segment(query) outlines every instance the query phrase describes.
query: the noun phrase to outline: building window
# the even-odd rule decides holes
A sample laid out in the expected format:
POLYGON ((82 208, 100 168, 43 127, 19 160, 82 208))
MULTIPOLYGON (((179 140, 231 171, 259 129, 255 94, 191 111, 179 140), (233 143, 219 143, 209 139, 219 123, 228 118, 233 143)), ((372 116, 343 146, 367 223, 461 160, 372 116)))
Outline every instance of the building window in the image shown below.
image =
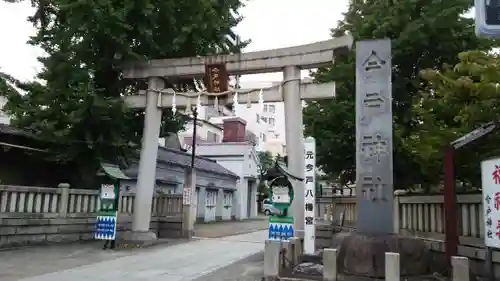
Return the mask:
POLYGON ((259 114, 256 114, 256 117, 257 123, 260 123, 260 120, 261 118, 259 114))
POLYGON ((265 142, 266 142, 266 134, 262 133, 262 141, 265 142))
POLYGON ((217 134, 216 134, 212 132, 207 132, 207 139, 208 141, 217 142, 217 134))
POLYGON ((276 125, 275 124, 275 118, 269 118, 268 121, 269 121, 268 124, 272 126, 276 125))
POLYGON ((261 117, 261 120, 265 123, 269 122, 268 121, 268 118, 266 117, 261 117))
POLYGON ((263 111, 266 112, 268 111, 268 105, 266 104, 264 104, 263 111))
POLYGON ((275 105, 269 105, 268 110, 269 108, 269 112, 274 113, 275 113, 275 105))

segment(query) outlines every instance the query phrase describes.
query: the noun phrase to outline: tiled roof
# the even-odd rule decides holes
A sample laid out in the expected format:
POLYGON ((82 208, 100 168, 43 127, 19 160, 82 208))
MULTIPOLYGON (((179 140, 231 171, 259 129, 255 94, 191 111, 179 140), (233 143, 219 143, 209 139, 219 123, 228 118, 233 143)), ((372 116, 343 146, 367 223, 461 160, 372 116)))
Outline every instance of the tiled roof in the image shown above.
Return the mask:
POLYGON ((24 130, 16 128, 12 126, 5 124, 0 123, 0 133, 11 135, 23 136, 24 137, 32 138, 36 139, 36 137, 32 134, 24 130))
MULTIPOLYGON (((158 159, 159 161, 181 166, 185 167, 189 167, 191 164, 191 153, 184 152, 172 149, 161 147, 159 147, 158 154, 158 159)), ((200 156, 195 156, 195 169, 208 172, 231 176, 232 177, 238 178, 238 176, 229 170, 225 168, 219 164, 214 160, 200 156)))
MULTIPOLYGON (((159 147, 158 152, 158 156, 157 161, 187 168, 191 166, 191 154, 189 153, 169 148, 159 147)), ((201 171, 216 174, 228 176, 234 178, 240 178, 238 176, 215 161, 201 156, 196 156, 195 161, 195 169, 201 171)), ((138 173, 138 165, 134 165, 126 170, 126 174, 131 177, 136 178, 138 173)))
MULTIPOLYGON (((186 152, 181 151, 174 149, 159 147, 157 161, 185 167, 190 167, 191 163, 191 154, 186 152)), ((240 177, 222 166, 215 161, 205 157, 197 156, 195 159, 195 169, 198 170, 221 175, 224 175, 235 178, 239 178, 240 177)), ((5 134, 22 136, 36 139, 36 137, 28 132, 5 124, 0 124, 0 134, 5 134)), ((132 167, 126 171, 128 176, 137 177, 137 167, 132 167)))

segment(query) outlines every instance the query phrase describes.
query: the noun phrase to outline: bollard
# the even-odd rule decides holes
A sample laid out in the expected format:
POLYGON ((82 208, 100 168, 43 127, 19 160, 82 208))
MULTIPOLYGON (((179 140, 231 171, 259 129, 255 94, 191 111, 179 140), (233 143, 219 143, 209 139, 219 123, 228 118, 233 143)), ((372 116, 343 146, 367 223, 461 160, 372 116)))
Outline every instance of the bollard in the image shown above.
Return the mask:
POLYGON ((282 260, 281 264, 281 268, 287 268, 291 266, 293 266, 294 262, 293 261, 293 252, 292 245, 290 241, 282 241, 282 248, 284 251, 284 255, 279 257, 284 259, 282 260))
POLYGON ((399 253, 386 252, 385 255, 385 280, 388 281, 399 281, 400 279, 400 257, 399 253))
POLYGON ((336 281, 337 279, 337 249, 325 248, 323 251, 323 280, 328 281, 336 281))
POLYGON ((264 255, 264 276, 266 280, 273 280, 277 278, 279 274, 280 262, 280 258, 281 242, 274 240, 266 240, 265 244, 264 255))
POLYGON ((452 272, 452 281, 468 281, 470 280, 469 269, 469 262, 467 257, 457 256, 452 256, 451 258, 452 272))
POLYGON ((302 255, 302 247, 300 238, 296 237, 292 237, 294 238, 291 238, 290 242, 292 246, 292 261, 294 265, 295 265, 299 264, 301 255, 302 255))

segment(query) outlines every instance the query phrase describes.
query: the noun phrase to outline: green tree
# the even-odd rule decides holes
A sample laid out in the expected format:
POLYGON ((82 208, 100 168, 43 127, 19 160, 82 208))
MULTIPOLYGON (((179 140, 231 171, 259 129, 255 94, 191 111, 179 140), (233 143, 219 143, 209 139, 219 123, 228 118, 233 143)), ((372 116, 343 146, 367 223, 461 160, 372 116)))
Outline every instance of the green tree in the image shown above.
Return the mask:
POLYGON ((5 73, 0 72, 0 95, 3 96, 8 97, 12 95, 19 95, 18 91, 15 87, 15 86, 18 82, 16 79, 9 75, 5 73))
POLYGON ((267 151, 259 151, 258 154, 259 162, 258 166, 259 176, 259 180, 260 180, 258 188, 259 193, 262 194, 260 200, 267 197, 268 191, 264 183, 264 178, 267 173, 268 170, 274 166, 274 158, 271 152, 267 151))
MULTIPOLYGON (((419 152, 417 160, 426 173, 439 179, 442 163, 442 147, 448 143, 470 132, 483 124, 500 119, 500 90, 498 86, 500 82, 499 56, 481 51, 460 52, 458 63, 452 66, 446 64, 440 69, 429 69, 421 72, 425 82, 425 87, 416 98, 412 110, 417 121, 416 129, 406 141, 405 145, 411 150, 419 152)), ((456 171, 456 177, 466 186, 480 187, 480 172, 479 163, 486 158, 500 155, 498 144, 500 140, 500 134, 492 134, 457 151, 456 171)))
MULTIPOLYGON (((98 167, 99 161, 121 161, 136 149, 142 135, 143 112, 130 110, 124 104, 120 97, 147 88, 145 81, 122 80, 120 66, 132 61, 160 58, 170 58, 221 53, 236 53, 249 42, 235 40, 242 43, 234 45, 228 37, 238 38, 231 29, 241 20, 234 13, 241 5, 240 0, 218 1, 162 1, 158 0, 140 1, 131 0, 117 1, 97 1, 89 0, 77 1, 61 0, 43 1, 33 1, 37 13, 29 19, 39 30, 29 43, 41 47, 48 55, 39 59, 44 67, 38 78, 45 83, 15 83, 27 94, 21 95, 11 95, 7 109, 14 119, 13 125, 29 129, 41 138, 54 144, 52 150, 57 152, 52 160, 73 163, 80 172, 80 178, 74 181, 86 186, 92 184, 86 181, 98 167)), ((173 116, 170 110, 165 110, 162 122, 162 133, 177 132, 183 123, 178 116, 173 116)), ((174 83, 167 80, 167 86, 182 90, 191 87, 189 80, 178 80, 174 83)))
MULTIPOLYGON (((487 50, 492 46, 492 42, 478 39, 474 33, 473 19, 464 18, 463 14, 471 8, 472 1, 462 0, 452 2, 426 0, 420 1, 376 1, 353 1, 343 19, 332 32, 333 37, 351 33, 356 41, 377 38, 390 38, 392 42, 392 82, 394 129, 394 179, 396 188, 405 188, 416 183, 428 183, 434 180, 435 173, 429 174, 418 158, 419 151, 412 150, 405 143, 414 133, 417 123, 412 108, 414 98, 423 87, 419 72, 428 68, 438 68, 444 63, 457 63, 456 54, 464 50, 476 49, 487 50)), ((337 83, 336 99, 328 101, 319 101, 308 104, 304 111, 305 134, 316 137, 317 145, 318 163, 326 173, 354 176, 355 162, 355 50, 347 56, 337 59, 332 67, 321 69, 314 74, 314 78, 320 83, 333 81, 337 83)))
POLYGON ((259 170, 260 178, 263 178, 266 173, 267 173, 268 169, 274 166, 274 158, 271 152, 267 151, 262 151, 258 152, 259 163, 258 168, 259 170))

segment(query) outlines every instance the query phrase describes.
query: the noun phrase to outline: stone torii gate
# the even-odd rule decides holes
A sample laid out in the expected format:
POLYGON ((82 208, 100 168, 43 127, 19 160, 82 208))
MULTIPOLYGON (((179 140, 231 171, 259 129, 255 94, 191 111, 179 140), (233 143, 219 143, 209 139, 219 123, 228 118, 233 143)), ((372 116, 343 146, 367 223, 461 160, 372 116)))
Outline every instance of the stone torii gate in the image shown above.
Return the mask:
MULTIPOLYGON (((173 59, 158 59, 126 66, 123 71, 124 79, 148 79, 148 89, 145 94, 127 96, 124 101, 133 108, 145 108, 144 132, 140 157, 137 194, 135 198, 132 231, 126 240, 141 241, 150 241, 156 238, 155 234, 149 231, 156 167, 156 163, 161 116, 161 108, 172 107, 174 95, 173 89, 164 89, 164 79, 180 77, 187 78, 199 78, 204 76, 208 65, 224 65, 228 74, 237 75, 276 72, 283 71, 284 81, 279 88, 264 89, 262 94, 264 102, 284 102, 286 143, 288 154, 288 167, 290 172, 299 177, 304 178, 304 148, 302 106, 301 100, 313 100, 331 98, 335 95, 334 83, 324 84, 300 83, 300 70, 330 66, 336 55, 347 52, 353 44, 353 36, 348 35, 306 45, 247 53, 173 59)), ((210 105, 214 102, 206 95, 176 93, 175 98, 176 107, 183 107, 193 104, 210 105)), ((303 237, 304 221, 304 196, 297 196, 293 202, 292 209, 297 236, 303 237)), ((236 96, 239 103, 260 103, 259 95, 244 91, 236 96)), ((195 194, 195 176, 193 170, 185 183, 185 194, 195 194)), ((185 209, 189 210, 184 219, 188 218, 191 232, 194 221, 192 198, 188 202, 184 202, 185 209)), ((294 193, 302 195, 305 191, 304 182, 293 181, 294 193)), ((232 101, 231 97, 224 100, 232 101)))

